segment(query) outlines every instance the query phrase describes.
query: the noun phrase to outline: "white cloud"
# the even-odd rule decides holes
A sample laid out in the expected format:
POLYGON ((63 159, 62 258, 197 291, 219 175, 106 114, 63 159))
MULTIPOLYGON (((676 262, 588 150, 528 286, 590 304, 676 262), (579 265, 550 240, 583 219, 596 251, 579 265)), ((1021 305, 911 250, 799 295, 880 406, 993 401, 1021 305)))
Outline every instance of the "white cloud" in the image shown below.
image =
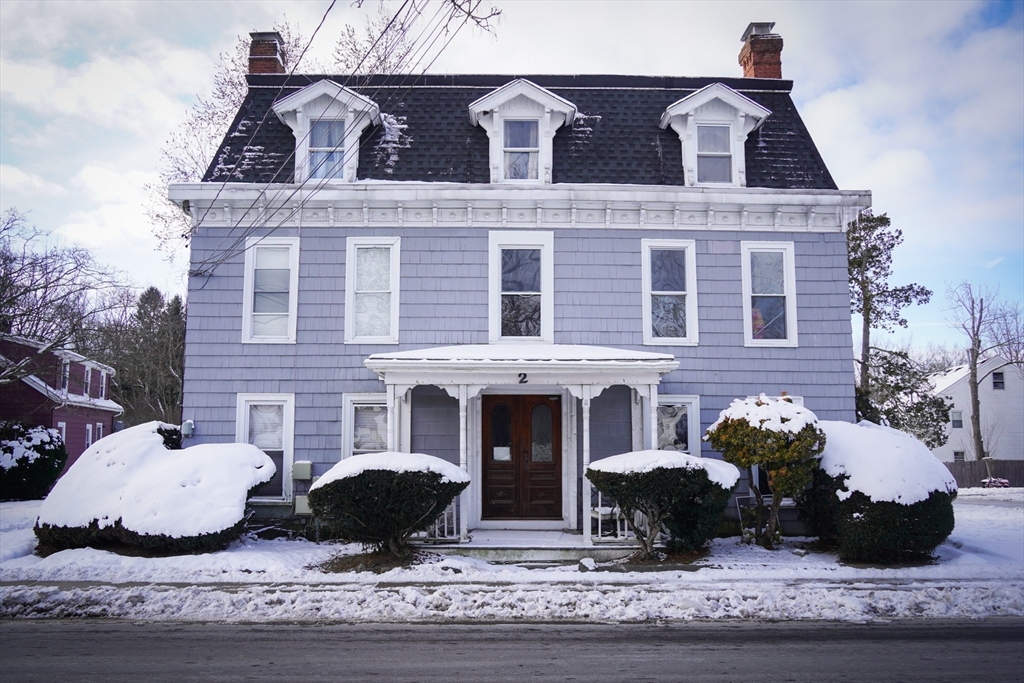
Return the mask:
POLYGON ((5 164, 0 164, 0 194, 4 195, 7 204, 7 198, 13 195, 30 197, 49 196, 57 196, 66 194, 66 190, 60 185, 33 173, 25 171, 17 167, 5 164))
POLYGON ((990 270, 994 268, 1005 260, 1005 257, 999 257, 984 264, 985 269, 990 270))

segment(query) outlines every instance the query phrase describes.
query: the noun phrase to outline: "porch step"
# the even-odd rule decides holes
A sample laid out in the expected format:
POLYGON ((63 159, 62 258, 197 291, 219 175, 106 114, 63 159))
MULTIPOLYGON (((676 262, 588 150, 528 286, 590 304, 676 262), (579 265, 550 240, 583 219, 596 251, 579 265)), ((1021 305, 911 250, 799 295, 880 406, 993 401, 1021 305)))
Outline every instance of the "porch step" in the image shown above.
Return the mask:
POLYGON ((602 541, 590 546, 584 545, 583 534, 558 531, 489 530, 473 530, 467 543, 423 543, 420 548, 451 555, 470 557, 496 563, 576 562, 588 557, 601 562, 625 558, 639 547, 635 543, 602 541))

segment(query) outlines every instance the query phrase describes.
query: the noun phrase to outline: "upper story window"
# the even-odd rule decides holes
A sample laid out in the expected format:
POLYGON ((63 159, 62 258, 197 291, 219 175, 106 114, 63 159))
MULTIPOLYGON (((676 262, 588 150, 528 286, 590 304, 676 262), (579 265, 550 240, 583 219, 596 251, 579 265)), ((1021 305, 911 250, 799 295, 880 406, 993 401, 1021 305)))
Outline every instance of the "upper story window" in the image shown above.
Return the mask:
POLYGON ((99 397, 101 399, 107 399, 107 389, 108 375, 104 372, 100 372, 99 397))
POLYGON ((347 241, 346 274, 345 343, 399 343, 400 237, 349 237, 347 241))
POLYGON ((300 182, 355 181, 359 159, 359 139, 366 127, 382 123, 379 108, 375 102, 328 79, 323 79, 294 92, 275 103, 272 108, 280 120, 291 128, 295 139, 295 182, 300 182))
POLYGON ((92 375, 92 369, 85 365, 84 370, 84 390, 83 395, 87 396, 91 396, 92 381, 91 383, 92 375))
POLYGON ((643 298, 644 344, 697 345, 698 339, 695 245, 694 240, 667 240, 643 239, 642 243, 643 261, 643 298))
POLYGON ((1005 377, 1003 372, 993 372, 992 377, 992 388, 995 390, 1005 390, 1005 377))
POLYGON ((553 232, 529 232, 491 231, 489 237, 489 341, 517 341, 530 340, 553 342, 553 232))
POLYGON ((491 182, 520 182, 551 183, 553 161, 552 142, 557 129, 576 118, 576 108, 574 104, 525 79, 517 79, 469 104, 470 121, 474 125, 480 125, 486 130, 489 138, 489 162, 491 182))
POLYGON ((63 361, 61 369, 61 388, 63 391, 67 391, 69 387, 70 377, 70 363, 67 361, 63 361))
POLYGON ((682 157, 686 184, 692 186, 726 186, 741 187, 746 185, 745 144, 748 135, 762 124, 771 113, 768 109, 721 83, 714 83, 693 93, 669 106, 662 115, 660 126, 663 130, 670 126, 679 135, 682 145, 682 157))
POLYGON ((950 411, 951 427, 955 429, 959 429, 963 428, 963 412, 959 410, 950 411))
POLYGON ((243 322, 242 343, 294 343, 296 339, 299 245, 299 237, 266 237, 262 238, 250 238, 247 242, 243 299, 243 322))
POLYGON ((344 120, 319 120, 312 122, 309 145, 309 164, 310 170, 309 177, 317 179, 327 179, 342 178, 344 171, 344 159, 345 155, 344 136, 344 120))
POLYGON ((745 346, 771 346, 796 347, 798 341, 796 300, 794 250, 792 242, 741 242, 741 256, 745 346))

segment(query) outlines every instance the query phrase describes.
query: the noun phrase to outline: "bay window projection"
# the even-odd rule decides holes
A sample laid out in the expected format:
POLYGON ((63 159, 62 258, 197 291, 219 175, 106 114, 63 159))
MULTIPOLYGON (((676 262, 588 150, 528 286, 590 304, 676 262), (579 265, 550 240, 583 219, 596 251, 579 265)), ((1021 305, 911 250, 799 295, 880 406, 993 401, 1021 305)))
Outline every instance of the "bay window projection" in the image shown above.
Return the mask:
POLYGON ((655 344, 696 345, 698 338, 695 253, 695 242, 691 240, 652 240, 646 239, 642 241, 643 260, 643 292, 644 344, 655 344))
POLYGON ((344 166, 344 128, 345 122, 341 120, 319 120, 313 122, 310 130, 309 151, 309 177, 313 179, 326 179, 343 178, 344 166))
POLYGON ((553 286, 553 234, 549 232, 491 232, 490 237, 490 274, 489 279, 490 301, 489 325, 491 341, 506 340, 524 340, 551 341, 553 322, 552 292, 553 286))
POLYGON ((505 120, 504 125, 504 176, 506 180, 538 180, 538 175, 540 146, 539 141, 539 122, 535 120, 505 120))
POLYGON ((697 125, 697 183, 733 183, 730 137, 730 127, 719 125, 697 125))
POLYGON ((741 247, 743 289, 745 346, 797 346, 797 331, 795 289, 795 272, 792 242, 742 242, 741 247))
POLYGON ((274 476, 267 482, 258 486, 252 494, 253 498, 271 501, 283 501, 291 498, 290 477, 292 458, 292 440, 294 416, 294 397, 289 394, 278 395, 266 394, 241 394, 238 398, 238 409, 236 429, 236 438, 240 441, 251 444, 262 450, 273 462, 276 468, 274 476))
POLYGON ((295 237, 268 237, 264 238, 250 238, 247 243, 244 299, 243 342, 256 343, 295 343, 298 276, 299 239, 295 237))
POLYGON ((346 294, 346 342, 373 343, 398 343, 400 238, 371 238, 349 237, 347 244, 346 294))

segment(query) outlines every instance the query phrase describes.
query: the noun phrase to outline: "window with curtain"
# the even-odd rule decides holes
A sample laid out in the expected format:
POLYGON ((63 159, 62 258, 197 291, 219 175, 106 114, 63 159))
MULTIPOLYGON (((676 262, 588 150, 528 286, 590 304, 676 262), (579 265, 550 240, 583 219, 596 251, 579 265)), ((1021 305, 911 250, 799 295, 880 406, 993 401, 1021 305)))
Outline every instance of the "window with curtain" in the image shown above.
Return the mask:
POLYGON ((309 144, 309 162, 310 178, 317 179, 324 179, 343 178, 345 149, 344 148, 344 120, 319 120, 313 122, 311 126, 309 144))
POLYGON ((505 120, 504 125, 504 177, 508 180, 538 180, 539 152, 539 122, 535 120, 505 120))
POLYGON ((277 471, 271 480, 257 487, 252 496, 257 497, 277 498, 283 497, 284 465, 284 446, 285 412, 284 405, 280 403, 266 404, 251 403, 247 405, 248 417, 248 428, 247 441, 263 451, 274 462, 277 471))
POLYGON ((290 248, 286 246, 256 246, 254 250, 253 284, 251 326, 251 338, 287 338, 289 334, 289 315, 291 278, 290 259, 290 248))
POLYGON ((347 245, 346 302, 346 320, 345 341, 350 342, 377 343, 398 343, 398 329, 400 238, 394 237, 375 238, 361 237, 349 237, 347 245))
POLYGON ((743 293, 745 346, 797 346, 794 246, 792 242, 741 242, 743 293))

